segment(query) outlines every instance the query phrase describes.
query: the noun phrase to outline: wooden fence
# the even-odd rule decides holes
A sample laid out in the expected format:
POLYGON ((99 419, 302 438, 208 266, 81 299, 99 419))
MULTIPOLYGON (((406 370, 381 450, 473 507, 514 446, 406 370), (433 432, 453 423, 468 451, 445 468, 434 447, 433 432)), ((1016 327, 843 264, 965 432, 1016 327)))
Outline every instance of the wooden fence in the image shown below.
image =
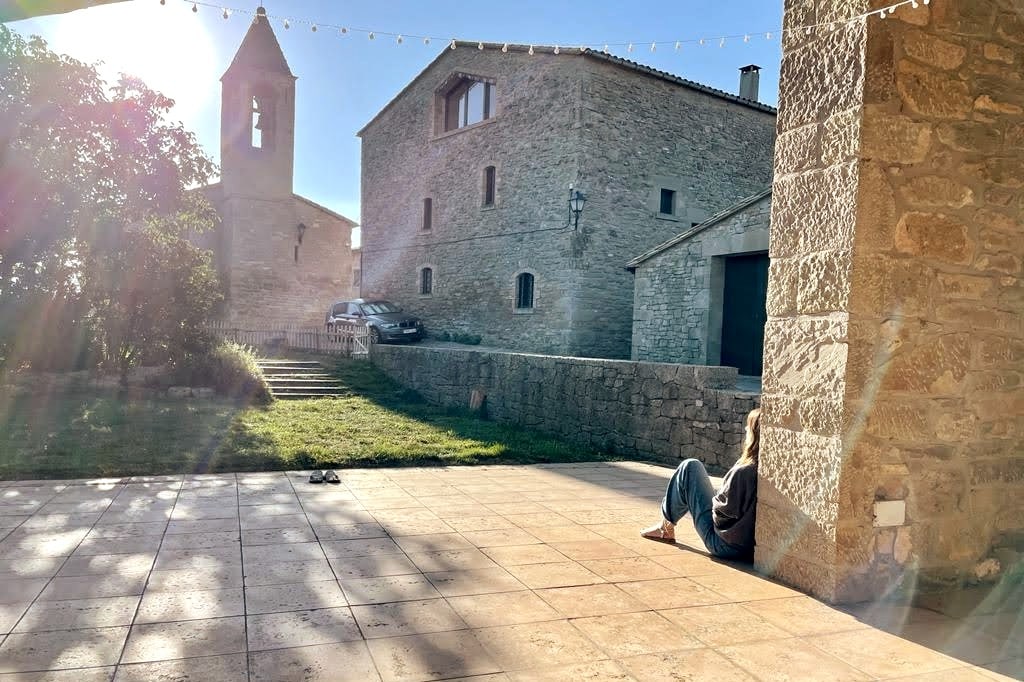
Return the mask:
POLYGON ((368 357, 370 341, 368 329, 364 324, 353 322, 340 322, 335 324, 331 331, 321 327, 307 327, 286 324, 238 325, 220 321, 216 321, 207 326, 209 331, 220 338, 243 344, 260 347, 272 347, 346 356, 347 357, 368 357))

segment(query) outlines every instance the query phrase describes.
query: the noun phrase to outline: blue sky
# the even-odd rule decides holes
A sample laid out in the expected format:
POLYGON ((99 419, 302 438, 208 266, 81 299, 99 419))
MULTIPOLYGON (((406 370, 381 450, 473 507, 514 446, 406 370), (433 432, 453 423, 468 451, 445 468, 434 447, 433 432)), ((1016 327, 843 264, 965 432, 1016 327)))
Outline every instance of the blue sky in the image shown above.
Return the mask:
MULTIPOLYGON (((359 217, 359 142, 354 134, 444 48, 443 40, 406 39, 400 46, 386 32, 497 42, 573 45, 635 42, 633 53, 612 45, 611 52, 731 92, 738 88, 738 67, 752 63, 761 64, 761 101, 776 104, 780 47, 775 31, 781 23, 781 0, 672 1, 550 0, 520 0, 516 2, 469 2, 465 0, 384 0, 357 2, 333 0, 264 0, 277 35, 297 81, 295 191, 358 221, 359 217), (378 31, 372 42, 365 33, 319 28, 314 34, 300 19, 378 31), (651 41, 691 40, 709 38, 704 46, 686 42, 678 53, 670 43, 650 52, 651 41), (716 36, 750 33, 750 40, 730 39, 721 48, 716 36), (283 18, 291 18, 291 29, 283 28, 283 18), (773 31, 772 40, 765 40, 765 31, 773 31)), ((135 0, 56 16, 11 23, 10 27, 23 34, 41 34, 55 50, 89 62, 104 60, 103 73, 133 72, 178 102, 174 116, 196 132, 201 144, 216 161, 218 155, 220 79, 252 18, 239 12, 224 20, 220 9, 200 6, 195 14, 184 0, 135 0)), ((253 11, 259 3, 224 0, 225 6, 253 11)))

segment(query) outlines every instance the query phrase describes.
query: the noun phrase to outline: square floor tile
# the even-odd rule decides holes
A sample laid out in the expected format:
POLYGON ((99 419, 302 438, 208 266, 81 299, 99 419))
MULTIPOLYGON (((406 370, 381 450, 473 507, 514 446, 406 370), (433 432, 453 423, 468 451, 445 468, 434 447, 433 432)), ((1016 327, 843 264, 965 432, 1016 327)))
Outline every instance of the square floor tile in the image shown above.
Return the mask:
POLYGON ((526 587, 507 571, 500 567, 457 571, 436 572, 424 574, 441 594, 446 597, 522 590, 526 587))
POLYGON ((339 581, 349 604, 356 605, 440 598, 440 594, 423 575, 416 574, 358 579, 348 579, 339 581))
POLYGON ((791 682, 797 680, 828 680, 838 682, 856 682, 873 679, 856 668, 800 639, 789 639, 755 642, 722 647, 717 650, 731 662, 765 682, 791 682))
POLYGON ((588 540, 565 542, 556 542, 551 545, 565 556, 575 560, 610 559, 637 555, 633 551, 611 540, 601 539, 603 540, 588 540))
POLYGON ((476 531, 482 531, 515 528, 514 524, 504 517, 497 514, 489 514, 487 515, 480 515, 453 517, 447 520, 448 525, 457 531, 462 533, 468 537, 467 532, 476 531))
POLYGON ((487 530, 463 531, 462 535, 474 546, 482 548, 488 547, 511 546, 533 544, 538 544, 542 541, 523 529, 512 527, 487 530))
POLYGON ((355 641, 253 652, 249 656, 250 682, 276 682, 298 680, 305 682, 372 682, 380 680, 366 644, 361 641, 355 641))
POLYGON ((339 558, 330 559, 329 564, 338 579, 366 578, 412 574, 419 574, 420 570, 411 559, 403 554, 390 554, 361 557, 339 558))
POLYGON ((332 526, 318 526, 314 528, 316 535, 321 542, 341 541, 368 538, 385 538, 389 535, 379 523, 361 523, 355 524, 332 526))
POLYGON ((41 578, 50 578, 58 572, 65 560, 64 558, 11 559, 0 557, 0 585, 12 579, 41 578))
POLYGON ((888 677, 939 671, 962 666, 960 661, 895 635, 871 629, 862 629, 840 633, 806 638, 805 641, 826 652, 873 676, 888 677))
POLYGON ((278 585, 299 582, 315 582, 326 581, 334 579, 335 575, 326 559, 322 557, 314 560, 261 563, 247 563, 244 567, 244 581, 247 588, 258 586, 278 585))
POLYGON ((804 596, 790 588, 773 582, 761 576, 736 570, 730 574, 693 575, 691 579, 695 582, 708 588, 734 602, 741 602, 788 597, 804 596))
POLYGON ((248 682, 248 667, 245 653, 228 655, 181 659, 144 663, 125 664, 118 667, 116 678, 117 682, 149 682, 158 681, 190 682, 248 682))
POLYGON ((505 672, 542 666, 546 667, 603 660, 608 658, 567 621, 561 620, 486 628, 472 631, 487 652, 505 672))
POLYGON ((653 561, 674 571, 677 575, 685 577, 710 574, 731 575, 738 570, 734 564, 722 562, 702 553, 679 549, 671 553, 663 555, 655 555, 649 556, 653 561))
POLYGON ((585 634, 610 656, 614 658, 703 647, 702 643, 685 633, 675 624, 654 612, 648 611, 635 613, 615 614, 575 619, 571 623, 585 634))
POLYGON ((557 620, 563 618, 559 613, 531 591, 518 591, 451 597, 447 600, 452 607, 470 627, 476 628, 557 620))
POLYGON ((18 621, 30 606, 32 602, 23 602, 12 604, 0 604, 0 637, 13 629, 18 621))
POLYGON ((431 572, 465 570, 494 567, 498 565, 488 556, 478 549, 450 550, 437 552, 415 553, 408 555, 410 560, 423 572, 431 572))
POLYGON ((659 610, 662 615, 709 646, 721 646, 754 641, 791 638, 791 634, 748 610, 742 604, 720 604, 715 605, 659 610))
POLYGON ((507 566, 506 569, 519 580, 532 589, 573 586, 601 583, 605 580, 576 562, 566 561, 547 563, 515 565, 507 566))
POLYGON ((572 618, 644 611, 649 610, 649 607, 611 583, 543 589, 536 592, 539 597, 552 606, 564 617, 572 618))
POLYGON ((620 587, 625 591, 653 609, 668 609, 726 603, 730 600, 703 586, 698 584, 687 578, 664 578, 666 579, 627 582, 621 583, 620 587))
POLYGON ((194 620, 244 615, 245 609, 242 588, 236 587, 227 589, 167 591, 154 591, 147 590, 142 599, 135 622, 142 623, 194 620))
POLYGON ((409 536, 435 534, 447 534, 455 532, 453 528, 441 518, 435 519, 425 519, 421 520, 404 522, 400 521, 392 521, 382 522, 389 535, 396 538, 409 536))
POLYGON ((5 576, 5 580, 0 580, 0 604, 16 604, 31 601, 47 586, 49 578, 9 578, 5 576))
POLYGON ((236 551, 239 544, 239 532, 236 527, 234 530, 191 533, 164 536, 161 550, 183 549, 232 548, 236 551))
POLYGON ((336 580, 327 581, 261 586, 247 586, 245 590, 245 599, 246 613, 254 614, 338 607, 348 605, 344 595, 336 580))
POLYGON ((247 616, 249 650, 254 651, 350 641, 362 639, 359 630, 348 607, 331 608, 247 616))
POLYGON ((37 601, 27 611, 14 630, 18 632, 32 632, 118 626, 127 626, 131 624, 140 600, 137 596, 54 601, 37 601))
POLYGON ((53 601, 107 597, 142 595, 148 574, 142 573, 127 575, 95 575, 53 578, 37 599, 53 601))
POLYGON ((829 606, 807 596, 801 596, 748 602, 743 607, 755 613, 765 620, 797 636, 808 636, 866 628, 867 626, 849 614, 829 606))
POLYGON ((500 672, 501 668, 486 652, 477 639, 469 630, 456 631, 369 640, 367 645, 379 672, 384 682, 415 682, 432 679, 444 679, 462 676, 466 677, 500 672))
POLYGON ((473 545, 459 533, 437 533, 435 534, 413 535, 396 538, 396 542, 401 549, 407 553, 431 552, 458 549, 471 548, 473 545))
POLYGON ((324 558, 324 552, 317 541, 312 542, 265 545, 245 546, 242 551, 243 562, 246 566, 256 563, 265 563, 316 560, 324 558))
POLYGON ((467 625, 449 605, 444 599, 429 600, 367 605, 352 607, 352 612, 364 637, 369 639, 465 629, 467 625))
POLYGON ((241 617, 233 617, 168 623, 133 625, 122 658, 123 664, 236 653, 245 653, 246 647, 245 620, 241 617))
POLYGON ((720 654, 710 649, 696 649, 694 650, 657 653, 621 659, 619 663, 628 671, 637 682, 661 682, 665 680, 676 680, 690 682, 754 682, 755 678, 743 671, 720 654))
POLYGON ((633 678, 623 670, 619 663, 608 660, 601 661, 566 665, 551 667, 541 667, 511 673, 509 678, 514 682, 564 682, 572 680, 599 680, 603 682, 636 682, 633 678))
POLYGON ((627 557, 612 559, 590 560, 580 561, 581 565, 610 582, 620 582, 677 577, 674 572, 646 557, 627 557))
POLYGON ((162 538, 160 535, 144 535, 126 539, 122 537, 114 538, 101 538, 91 539, 87 538, 80 543, 73 553, 72 557, 79 557, 88 555, 127 554, 149 552, 155 553, 160 547, 162 538))
POLYGON ((346 540, 321 542, 324 554, 330 559, 345 559, 357 557, 396 554, 403 554, 402 550, 391 538, 370 538, 366 539, 346 540))
POLYGON ((233 532, 238 530, 239 525, 237 519, 212 519, 210 520, 186 520, 172 521, 167 524, 167 535, 206 533, 227 532, 233 532))
POLYGON ((528 564, 535 564, 567 561, 567 557, 548 545, 542 544, 530 544, 513 546, 488 547, 481 550, 495 562, 504 567, 528 564))
POLYGON ((10 672, 107 666, 116 664, 123 645, 128 634, 128 627, 110 627, 7 635, 0 647, 0 672, 10 672))
POLYGON ((233 546, 190 549, 163 549, 158 553, 153 570, 173 570, 193 568, 205 568, 242 563, 242 556, 238 545, 233 546))
POLYGON ((146 586, 146 595, 158 592, 190 591, 196 588, 214 590, 221 590, 241 587, 243 583, 241 566, 236 565, 222 567, 197 569, 186 569, 163 571, 154 571, 149 574, 149 580, 146 586))
POLYGON ((102 555, 95 555, 73 556, 68 558, 57 574, 59 577, 97 575, 109 575, 113 574, 130 575, 148 572, 152 568, 156 554, 155 550, 151 552, 102 555))
POLYGON ((548 543, 571 542, 594 541, 603 539, 602 536, 595 533, 583 526, 578 524, 571 524, 567 525, 532 527, 528 532, 539 540, 548 543))
POLYGON ((42 672, 0 674, 0 679, 4 682, 111 682, 116 669, 113 665, 103 667, 81 668, 58 670, 53 670, 42 672))
POLYGON ((85 540, 116 538, 125 538, 145 536, 162 536, 167 526, 167 522, 128 523, 101 525, 93 527, 85 540))

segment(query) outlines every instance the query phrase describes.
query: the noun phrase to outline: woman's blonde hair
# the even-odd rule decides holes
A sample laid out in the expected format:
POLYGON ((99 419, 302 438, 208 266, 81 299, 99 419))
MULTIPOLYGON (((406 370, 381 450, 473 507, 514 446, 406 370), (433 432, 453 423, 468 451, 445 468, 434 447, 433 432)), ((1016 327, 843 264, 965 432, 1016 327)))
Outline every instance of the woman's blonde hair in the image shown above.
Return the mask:
POLYGON ((745 433, 740 460, 741 464, 757 464, 759 453, 760 429, 760 421, 761 411, 759 407, 748 413, 745 422, 745 433))

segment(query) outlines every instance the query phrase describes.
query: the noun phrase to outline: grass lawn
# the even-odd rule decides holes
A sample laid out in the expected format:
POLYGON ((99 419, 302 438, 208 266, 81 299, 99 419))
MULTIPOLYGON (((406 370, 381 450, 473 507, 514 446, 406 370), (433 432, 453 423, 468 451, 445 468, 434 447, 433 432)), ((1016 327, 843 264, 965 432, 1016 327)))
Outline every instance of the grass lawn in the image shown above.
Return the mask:
POLYGON ((338 361, 335 372, 351 394, 342 398, 275 402, 268 407, 247 407, 223 400, 126 399, 115 393, 62 393, 22 396, 11 402, 0 399, 0 479, 93 477, 97 476, 375 466, 555 462, 609 459, 607 454, 513 427, 427 405, 419 396, 390 381, 368 362, 338 361))

